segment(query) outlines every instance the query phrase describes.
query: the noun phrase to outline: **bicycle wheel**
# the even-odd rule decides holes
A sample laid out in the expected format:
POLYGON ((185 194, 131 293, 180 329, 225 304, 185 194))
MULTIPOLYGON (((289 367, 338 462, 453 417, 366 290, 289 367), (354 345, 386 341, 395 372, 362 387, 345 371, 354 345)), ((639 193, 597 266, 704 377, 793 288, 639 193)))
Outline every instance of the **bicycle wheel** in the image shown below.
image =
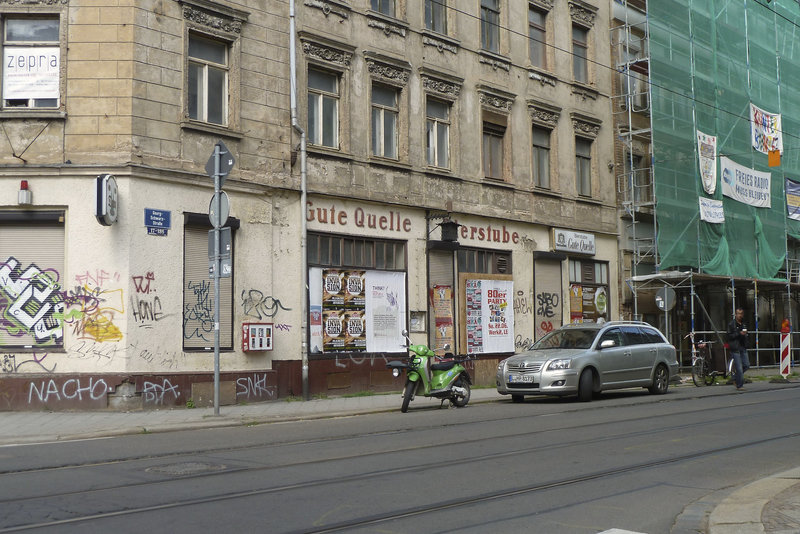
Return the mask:
POLYGON ((702 386, 707 385, 706 378, 707 380, 707 366, 704 358, 700 357, 697 357, 694 362, 692 368, 692 379, 694 384, 698 387, 702 386))

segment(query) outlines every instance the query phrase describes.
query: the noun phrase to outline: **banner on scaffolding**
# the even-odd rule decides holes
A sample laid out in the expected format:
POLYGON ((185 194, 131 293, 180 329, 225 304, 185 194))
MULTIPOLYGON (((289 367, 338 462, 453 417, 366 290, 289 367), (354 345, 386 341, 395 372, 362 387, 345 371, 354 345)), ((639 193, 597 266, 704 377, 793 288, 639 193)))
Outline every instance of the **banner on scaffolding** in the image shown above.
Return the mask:
POLYGON ((771 173, 763 172, 740 165, 721 155, 720 162, 722 173, 722 194, 737 201, 756 207, 771 208, 771 173))
POLYGON ((716 186, 716 156, 717 138, 703 133, 697 130, 698 153, 701 181, 705 192, 711 195, 715 194, 716 186))
POLYGON ((711 199, 703 197, 699 197, 700 216, 701 220, 709 223, 718 224, 724 223, 725 220, 722 200, 711 199))
POLYGON ((781 120, 781 115, 769 113, 756 106, 751 103, 750 108, 750 114, 752 145, 756 150, 765 154, 774 151, 783 152, 781 120))
POLYGON ((787 178, 785 181, 785 189, 788 218, 795 220, 800 220, 800 183, 794 181, 787 178))

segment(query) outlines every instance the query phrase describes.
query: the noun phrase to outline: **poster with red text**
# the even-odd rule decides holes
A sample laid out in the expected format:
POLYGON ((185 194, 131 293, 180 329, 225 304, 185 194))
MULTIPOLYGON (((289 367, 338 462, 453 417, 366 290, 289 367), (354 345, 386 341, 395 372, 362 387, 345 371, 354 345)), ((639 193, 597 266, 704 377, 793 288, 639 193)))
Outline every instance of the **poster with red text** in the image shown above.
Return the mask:
POLYGON ((507 280, 468 280, 466 282, 466 308, 467 353, 483 353, 514 352, 514 334, 513 287, 513 281, 507 280))

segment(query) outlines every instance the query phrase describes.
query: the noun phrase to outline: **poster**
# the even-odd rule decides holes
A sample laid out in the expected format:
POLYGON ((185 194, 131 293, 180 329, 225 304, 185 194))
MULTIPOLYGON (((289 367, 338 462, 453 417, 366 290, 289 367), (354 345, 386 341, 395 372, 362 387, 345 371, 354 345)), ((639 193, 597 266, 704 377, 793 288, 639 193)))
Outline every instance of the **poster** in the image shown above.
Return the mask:
POLYGON ((781 118, 781 114, 772 114, 750 103, 750 114, 752 145, 756 150, 765 154, 774 151, 783 152, 782 135, 781 118))
POLYGON ((515 351, 514 340, 514 318, 512 297, 513 293, 513 281, 507 280, 483 280, 467 279, 465 286, 467 353, 482 353, 511 352, 515 351))
POLYGON ((708 195, 713 195, 716 189, 716 154, 717 138, 703 133, 698 130, 697 133, 699 165, 703 188, 708 195))
POLYGON ((483 352, 483 328, 481 311, 483 294, 481 280, 467 280, 465 293, 466 309, 467 354, 470 354, 483 352))
POLYGON ((444 285, 435 285, 431 290, 431 303, 434 314, 435 329, 434 332, 434 349, 437 354, 444 354, 445 351, 443 347, 448 343, 451 347, 451 351, 455 346, 454 331, 453 302, 453 293, 452 286, 444 285))
POLYGON ((401 352, 405 346, 402 331, 406 329, 405 272, 367 271, 365 275, 365 308, 366 318, 364 323, 366 331, 366 349, 370 352, 401 352))
POLYGON ((13 99, 58 99, 60 95, 59 81, 60 65, 60 47, 3 47, 3 64, 4 68, 3 83, 3 98, 8 100, 13 99), (30 53, 35 50, 35 54, 30 53))
POLYGON ((724 213, 722 200, 711 199, 703 197, 699 197, 699 202, 700 216, 701 220, 711 223, 717 224, 724 223, 724 213))
POLYGON ((405 272, 394 272, 309 268, 309 308, 310 354, 332 352, 404 352, 404 342, 401 332, 406 328, 405 283, 405 272))
POLYGON ((570 323, 579 323, 583 322, 583 297, 582 286, 579 284, 571 284, 569 289, 570 301, 570 323))
POLYGON ((787 217, 794 220, 800 220, 800 183, 787 179, 785 181, 785 188, 787 208, 787 217))
POLYGON ((758 171, 738 164, 722 155, 720 161, 722 176, 722 194, 740 202, 757 207, 771 208, 771 173, 758 171))

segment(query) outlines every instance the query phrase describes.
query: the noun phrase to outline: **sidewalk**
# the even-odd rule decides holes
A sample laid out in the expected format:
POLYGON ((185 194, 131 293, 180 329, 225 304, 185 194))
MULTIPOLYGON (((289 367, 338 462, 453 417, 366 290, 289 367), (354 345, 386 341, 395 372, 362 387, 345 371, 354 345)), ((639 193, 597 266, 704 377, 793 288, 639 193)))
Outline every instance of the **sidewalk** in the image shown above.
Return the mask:
MULTIPOLYGON (((171 409, 129 412, 0 412, 0 448, 18 445, 145 433, 164 432, 290 421, 341 417, 372 413, 400 411, 400 393, 392 394, 318 399, 307 401, 282 400, 248 405, 220 406, 220 416, 215 416, 213 408, 171 409)), ((777 534, 800 533, 800 467, 752 483, 733 491, 714 507, 710 514, 698 503, 688 506, 672 533, 742 534, 767 532, 777 534)), ((472 389, 470 404, 489 403, 508 399, 492 389, 472 389)), ((411 409, 440 406, 440 401, 416 396, 411 409)), ((694 388, 690 377, 682 376, 682 382, 671 387, 694 388)))

